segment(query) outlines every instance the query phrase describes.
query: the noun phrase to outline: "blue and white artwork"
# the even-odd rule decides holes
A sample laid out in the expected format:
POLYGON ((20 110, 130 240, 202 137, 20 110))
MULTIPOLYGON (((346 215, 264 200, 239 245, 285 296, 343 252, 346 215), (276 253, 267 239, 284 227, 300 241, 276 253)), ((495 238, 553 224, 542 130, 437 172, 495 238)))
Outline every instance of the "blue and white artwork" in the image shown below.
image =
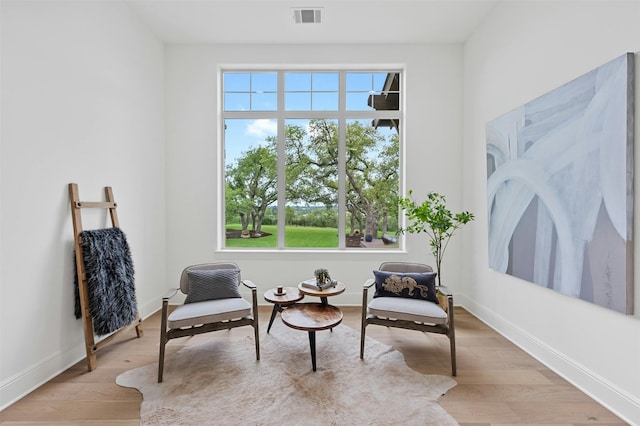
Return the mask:
POLYGON ((633 73, 634 55, 630 53, 621 56, 576 79, 486 124, 487 152, 487 181, 489 264, 492 269, 622 313, 633 313, 633 101, 633 73))

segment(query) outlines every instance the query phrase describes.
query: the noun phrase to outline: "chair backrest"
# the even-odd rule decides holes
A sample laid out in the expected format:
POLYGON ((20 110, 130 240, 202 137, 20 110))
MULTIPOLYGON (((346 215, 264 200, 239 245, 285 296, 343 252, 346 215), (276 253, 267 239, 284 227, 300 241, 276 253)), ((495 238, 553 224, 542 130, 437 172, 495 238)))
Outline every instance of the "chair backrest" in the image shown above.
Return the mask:
MULTIPOLYGON (((240 269, 236 263, 230 262, 219 262, 215 263, 210 263, 194 265, 189 266, 184 269, 181 275, 180 282, 180 290, 185 294, 189 294, 189 281, 187 273, 190 270, 204 270, 227 269, 240 269)), ((240 283, 241 279, 238 273, 238 286, 240 283)))
POLYGON ((430 266, 425 264, 408 262, 385 262, 380 265, 379 269, 380 271, 397 272, 401 273, 416 272, 433 272, 433 268, 430 266))

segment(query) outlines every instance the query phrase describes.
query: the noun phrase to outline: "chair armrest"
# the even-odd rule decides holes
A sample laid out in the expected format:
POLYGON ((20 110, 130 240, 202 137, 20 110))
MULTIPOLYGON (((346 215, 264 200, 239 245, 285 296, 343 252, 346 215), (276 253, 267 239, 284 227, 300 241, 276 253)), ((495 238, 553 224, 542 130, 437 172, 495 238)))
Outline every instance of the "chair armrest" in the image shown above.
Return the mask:
POLYGON ((167 323, 168 319, 169 311, 169 300, 177 294, 179 288, 172 288, 164 295, 162 299, 161 318, 161 340, 166 338, 167 323))
POLYGON ((453 328, 453 324, 454 320, 453 318, 454 312, 454 307, 453 294, 448 287, 440 286, 437 290, 437 296, 440 306, 446 311, 448 318, 448 323, 449 327, 453 328))
MULTIPOLYGON (((259 327, 258 322, 258 314, 257 291, 257 287, 255 283, 249 280, 242 280, 241 282, 243 285, 251 290, 252 314, 252 318, 254 325, 256 336, 256 345, 258 345, 258 331, 259 327)), ((259 360, 259 355, 258 358, 259 360)))
POLYGON ((249 280, 241 280, 242 284, 248 288, 252 289, 253 290, 257 289, 257 288, 256 284, 249 280))
POLYGON ((371 278, 368 278, 363 285, 363 289, 367 289, 371 287, 375 282, 375 279, 371 278))
POLYGON ((173 297, 177 294, 178 290, 177 288, 172 288, 174 289, 170 289, 163 297, 163 301, 167 301, 173 297))
POLYGON ((438 293, 439 293, 445 296, 450 297, 448 296, 453 296, 453 294, 449 289, 449 288, 444 286, 440 286, 438 289, 438 293))

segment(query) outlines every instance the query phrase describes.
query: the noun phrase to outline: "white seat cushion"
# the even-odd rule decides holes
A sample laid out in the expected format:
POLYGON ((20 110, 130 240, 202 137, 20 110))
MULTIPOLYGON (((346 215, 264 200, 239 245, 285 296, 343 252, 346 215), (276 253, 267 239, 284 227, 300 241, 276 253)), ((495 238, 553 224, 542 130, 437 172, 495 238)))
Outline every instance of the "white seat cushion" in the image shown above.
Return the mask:
POLYGON ((252 308, 250 304, 243 298, 230 298, 226 299, 211 300, 180 305, 172 312, 168 315, 168 324, 171 329, 191 326, 215 322, 238 319, 245 317, 251 316, 252 308))
POLYGON ((372 299, 368 306, 368 313, 382 318, 388 318, 412 321, 423 323, 436 324, 445 324, 447 321, 447 314, 440 306, 430 301, 398 297, 380 297, 372 299))

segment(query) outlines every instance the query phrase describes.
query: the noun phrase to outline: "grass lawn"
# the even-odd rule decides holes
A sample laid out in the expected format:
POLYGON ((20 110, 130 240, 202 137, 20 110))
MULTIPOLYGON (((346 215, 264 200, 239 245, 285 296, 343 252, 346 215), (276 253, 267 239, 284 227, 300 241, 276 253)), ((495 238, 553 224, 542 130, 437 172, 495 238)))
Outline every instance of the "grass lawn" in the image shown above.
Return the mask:
MULTIPOLYGON (((338 248, 338 228, 301 227, 295 226, 287 226, 285 229, 285 246, 289 248, 338 248)), ((226 247, 233 248, 240 248, 244 247, 251 248, 273 248, 277 247, 277 225, 262 225, 262 231, 272 234, 270 236, 258 238, 234 238, 226 239, 226 247)), ((226 228, 237 229, 241 229, 240 224, 229 224, 226 228)))

